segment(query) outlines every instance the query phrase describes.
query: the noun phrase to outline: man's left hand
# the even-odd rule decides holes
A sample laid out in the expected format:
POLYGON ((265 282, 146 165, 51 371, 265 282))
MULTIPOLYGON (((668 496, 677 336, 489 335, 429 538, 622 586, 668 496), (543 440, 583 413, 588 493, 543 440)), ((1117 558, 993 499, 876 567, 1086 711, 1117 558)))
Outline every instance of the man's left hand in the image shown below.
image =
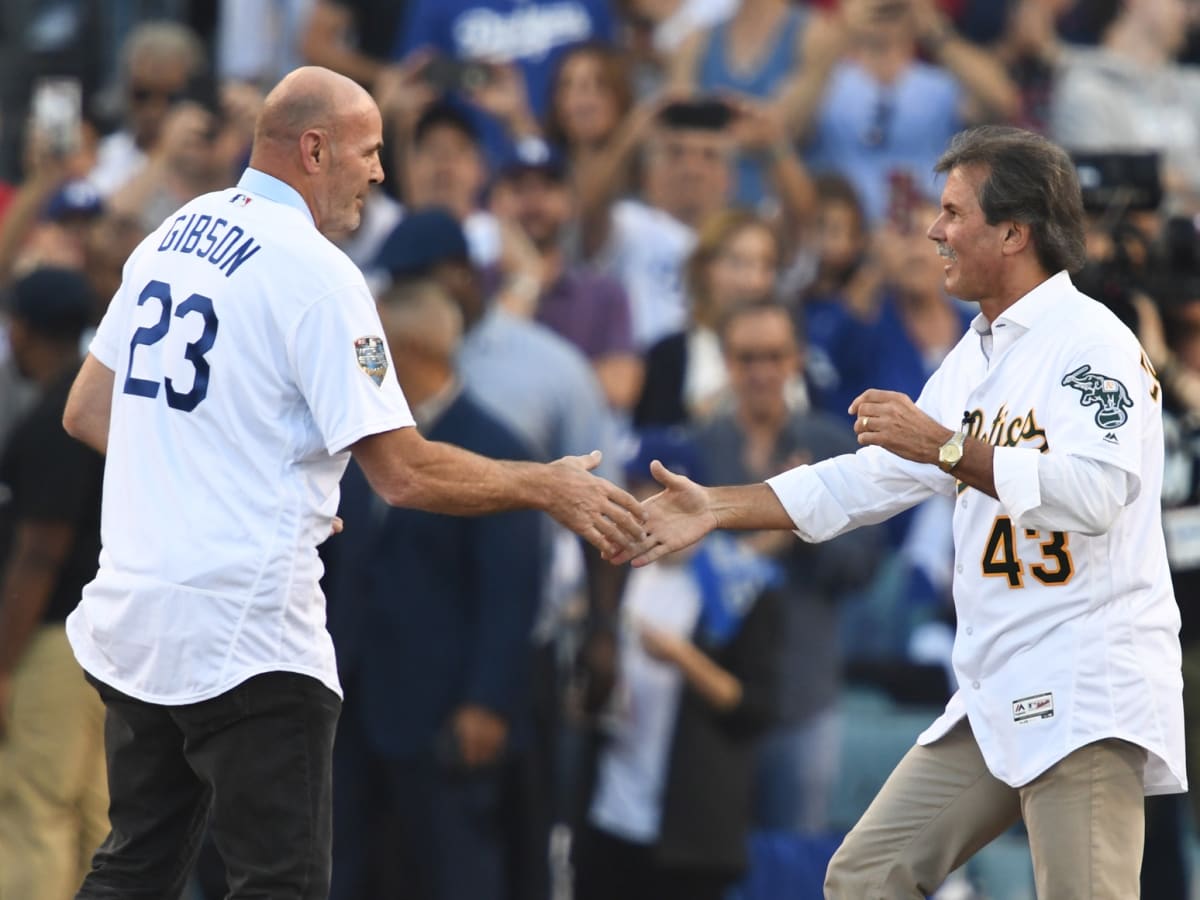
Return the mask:
POLYGON ((504 719, 482 706, 467 704, 456 710, 453 719, 453 729, 459 744, 461 759, 465 765, 472 768, 490 764, 497 760, 507 740, 508 726, 504 719))
POLYGON ((917 407, 911 398, 900 392, 869 389, 858 396, 850 405, 849 412, 856 416, 854 427, 860 445, 874 445, 879 446, 903 458, 920 463, 937 464, 939 447, 953 436, 954 432, 938 423, 917 407))

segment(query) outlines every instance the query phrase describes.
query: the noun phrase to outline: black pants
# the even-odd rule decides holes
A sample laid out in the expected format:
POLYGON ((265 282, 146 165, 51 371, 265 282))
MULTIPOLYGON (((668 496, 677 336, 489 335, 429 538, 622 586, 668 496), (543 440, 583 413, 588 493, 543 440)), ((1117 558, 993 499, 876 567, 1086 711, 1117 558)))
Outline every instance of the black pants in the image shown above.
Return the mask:
POLYGON ((664 866, 656 861, 653 847, 631 843, 587 825, 576 837, 573 853, 576 900, 721 900, 736 879, 737 873, 713 869, 664 866))
POLYGON ((93 679, 106 707, 105 740, 109 784, 111 833, 95 854, 91 870, 77 896, 83 900, 173 900, 181 895, 211 813, 213 838, 228 871, 230 897, 239 900, 325 900, 329 890, 331 835, 331 753, 340 700, 322 684, 309 676, 278 672, 256 676, 214 699, 178 707, 143 703, 93 679))

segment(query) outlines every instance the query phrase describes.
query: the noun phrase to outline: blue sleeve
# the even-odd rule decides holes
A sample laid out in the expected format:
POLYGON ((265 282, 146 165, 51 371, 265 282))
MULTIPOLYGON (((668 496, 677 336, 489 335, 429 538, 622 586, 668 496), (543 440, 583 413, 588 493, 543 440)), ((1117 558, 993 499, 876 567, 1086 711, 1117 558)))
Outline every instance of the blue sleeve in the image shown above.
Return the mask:
MULTIPOLYGON (((474 557, 472 568, 478 580, 473 593, 478 599, 473 646, 468 656, 469 668, 462 702, 486 707, 511 722, 519 712, 518 705, 527 693, 531 652, 530 637, 541 596, 543 518, 539 512, 520 510, 476 519, 471 551, 474 557)), ((497 447, 489 456, 527 458, 526 454, 516 454, 497 447)))
POLYGON ((611 4, 605 0, 600 0, 592 4, 591 13, 593 24, 593 32, 590 39, 610 43, 615 40, 615 27, 611 12, 611 4))
POLYGON ((539 512, 519 511, 479 519, 478 538, 475 542, 475 568, 480 579, 477 592, 480 604, 463 703, 481 705, 511 721, 517 716, 519 703, 527 693, 531 648, 530 637, 539 603, 541 583, 541 518, 539 512))
POLYGON ((439 34, 441 21, 446 14, 446 7, 451 6, 452 0, 414 0, 402 22, 394 42, 393 59, 402 59, 415 50, 422 47, 431 47, 444 52, 451 52, 454 48, 439 34))

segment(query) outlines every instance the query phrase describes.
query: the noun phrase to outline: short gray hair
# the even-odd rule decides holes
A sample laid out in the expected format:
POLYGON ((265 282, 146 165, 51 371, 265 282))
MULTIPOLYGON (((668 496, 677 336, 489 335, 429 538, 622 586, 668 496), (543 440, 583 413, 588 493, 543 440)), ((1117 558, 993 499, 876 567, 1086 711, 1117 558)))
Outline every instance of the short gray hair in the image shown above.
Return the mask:
POLYGON ((975 166, 986 168, 987 173, 979 187, 978 200, 987 222, 993 225, 1006 219, 1030 225, 1037 257, 1042 268, 1051 274, 1063 269, 1073 273, 1081 269, 1085 261, 1085 227, 1081 192, 1074 164, 1065 150, 1040 135, 1014 127, 989 125, 966 130, 956 135, 935 166, 937 173, 947 173, 954 169, 975 166))
POLYGON ((136 27, 129 35, 122 46, 121 57, 124 77, 128 79, 128 74, 135 59, 145 56, 163 59, 173 59, 182 61, 190 73, 200 74, 206 71, 208 65, 204 44, 194 31, 187 26, 171 21, 147 21, 136 27))

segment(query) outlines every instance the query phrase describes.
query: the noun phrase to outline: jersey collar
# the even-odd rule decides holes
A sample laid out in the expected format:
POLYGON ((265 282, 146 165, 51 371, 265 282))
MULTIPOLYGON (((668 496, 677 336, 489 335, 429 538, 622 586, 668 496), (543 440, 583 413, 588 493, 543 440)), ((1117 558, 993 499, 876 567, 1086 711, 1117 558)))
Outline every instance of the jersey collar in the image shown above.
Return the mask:
POLYGON ((1027 330, 1032 328, 1056 306, 1060 297, 1066 292, 1073 292, 1073 286, 1066 271, 1062 270, 1039 284, 997 317, 997 322, 1003 321, 1023 327, 1027 330))
POLYGON ((1016 340, 1030 330, 1052 310, 1063 293, 1074 289, 1067 272, 1063 270, 1038 285, 998 316, 994 322, 989 322, 982 312, 976 315, 969 326, 980 336, 982 352, 990 360, 997 354, 1001 353, 1016 340))
POLYGON ((246 191, 275 202, 290 206, 302 212, 315 227, 315 221, 308 206, 301 196, 292 186, 277 178, 254 168, 247 168, 239 180, 237 186, 246 191))

